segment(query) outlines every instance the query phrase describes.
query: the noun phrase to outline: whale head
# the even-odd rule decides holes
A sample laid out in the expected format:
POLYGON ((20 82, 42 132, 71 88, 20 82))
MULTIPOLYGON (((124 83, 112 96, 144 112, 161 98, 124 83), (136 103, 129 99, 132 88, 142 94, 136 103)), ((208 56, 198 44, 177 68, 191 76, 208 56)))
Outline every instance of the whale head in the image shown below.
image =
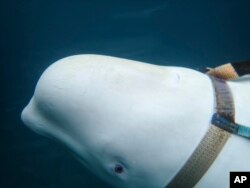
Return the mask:
POLYGON ((209 123, 213 108, 213 95, 211 83, 207 76, 194 70, 184 68, 160 66, 134 61, 106 56, 90 55, 78 55, 62 59, 51 65, 42 75, 37 84, 34 94, 29 103, 23 110, 21 117, 25 125, 40 134, 56 139, 68 148, 84 166, 98 176, 116 187, 123 188, 163 188, 181 167, 200 140, 209 123))

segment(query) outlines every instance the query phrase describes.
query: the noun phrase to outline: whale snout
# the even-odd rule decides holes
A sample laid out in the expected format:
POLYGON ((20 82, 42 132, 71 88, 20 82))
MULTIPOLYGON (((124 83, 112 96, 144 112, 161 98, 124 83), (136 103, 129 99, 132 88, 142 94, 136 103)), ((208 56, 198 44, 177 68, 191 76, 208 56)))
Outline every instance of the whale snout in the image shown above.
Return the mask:
POLYGON ((38 109, 37 109, 35 104, 33 98, 32 98, 28 105, 22 110, 21 115, 21 119, 24 124, 29 128, 38 133, 43 135, 44 129, 44 121, 40 114, 38 109))
POLYGON ((32 120, 30 107, 30 103, 26 106, 25 106, 21 113, 21 119, 23 123, 27 126, 30 126, 32 124, 32 120))

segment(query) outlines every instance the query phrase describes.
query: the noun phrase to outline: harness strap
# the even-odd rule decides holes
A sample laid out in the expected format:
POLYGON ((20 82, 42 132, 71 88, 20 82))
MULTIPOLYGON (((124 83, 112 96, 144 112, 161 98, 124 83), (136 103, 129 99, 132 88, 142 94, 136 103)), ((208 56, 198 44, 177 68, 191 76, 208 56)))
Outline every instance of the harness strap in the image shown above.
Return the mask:
POLYGON ((250 61, 245 61, 243 62, 239 62, 231 63, 231 64, 239 76, 244 76, 242 75, 250 74, 250 61))
POLYGON ((247 75, 245 74, 250 74, 250 61, 246 61, 242 62, 228 63, 220 66, 213 69, 209 68, 205 69, 207 70, 206 72, 207 74, 221 79, 228 80, 233 80, 239 77, 240 76, 247 75))
POLYGON ((231 63, 227 63, 227 64, 222 65, 213 69, 209 69, 207 73, 208 75, 213 76, 217 78, 223 79, 226 80, 233 80, 239 77, 239 76, 236 70, 232 64, 231 63))
MULTIPOLYGON (((247 74, 250 74, 250 61, 243 61, 245 62, 228 63, 224 65, 218 67, 214 69, 210 69, 207 73, 211 76, 215 76, 215 78, 213 78, 218 80, 218 78, 225 80, 232 80, 236 79, 240 76, 243 76, 247 74)), ((212 119, 212 123, 217 126, 231 133, 250 139, 250 127, 238 124, 233 121, 230 118, 221 116, 219 114, 215 114, 212 119)))
POLYGON ((207 73, 211 79, 215 91, 216 97, 216 112, 213 116, 211 121, 211 125, 199 144, 195 150, 178 173, 174 177, 166 187, 167 188, 191 188, 195 186, 206 172, 219 154, 226 142, 229 138, 232 132, 233 133, 250 139, 250 128, 239 124, 235 123, 235 112, 233 98, 230 89, 226 83, 226 80, 233 80, 241 76, 246 74, 250 74, 250 62, 246 62, 240 63, 229 63, 218 67, 214 69, 209 69, 207 73))
POLYGON ((249 139, 250 137, 250 128, 246 126, 231 122, 227 119, 223 117, 218 114, 214 114, 212 120, 212 124, 216 125, 216 126, 229 132, 235 134, 249 139))
MULTIPOLYGON (((194 187, 197 182, 199 181, 209 168, 219 154, 231 134, 227 131, 215 125, 211 121, 211 125, 203 138, 190 157, 181 169, 170 182, 166 187, 169 188, 190 188, 194 187)), ((225 81, 214 77, 210 76, 215 90, 216 96, 216 107, 217 105, 216 111, 219 115, 234 122, 234 105, 232 95, 230 89, 227 85, 225 81)))

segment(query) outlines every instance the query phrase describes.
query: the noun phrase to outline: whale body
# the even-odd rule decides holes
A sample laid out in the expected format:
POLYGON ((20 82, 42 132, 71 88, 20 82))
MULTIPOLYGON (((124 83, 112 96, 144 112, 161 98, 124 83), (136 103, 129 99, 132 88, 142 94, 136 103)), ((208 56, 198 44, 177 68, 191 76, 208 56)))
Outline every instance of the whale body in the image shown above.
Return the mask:
MULTIPOLYGON (((124 59, 99 55, 76 55, 61 59, 45 70, 38 82, 33 96, 22 112, 21 117, 25 125, 40 134, 54 138, 66 146, 86 168, 115 187, 122 188, 164 188, 182 167, 202 139, 211 123, 211 118, 215 110, 215 95, 211 81, 207 75, 188 68, 162 66, 124 59)), ((229 187, 229 171, 250 171, 250 140, 236 135, 232 135, 212 165, 195 187, 229 187)), ((250 126, 250 78, 246 78, 228 82, 234 98, 236 111, 235 118, 237 123, 250 126)))

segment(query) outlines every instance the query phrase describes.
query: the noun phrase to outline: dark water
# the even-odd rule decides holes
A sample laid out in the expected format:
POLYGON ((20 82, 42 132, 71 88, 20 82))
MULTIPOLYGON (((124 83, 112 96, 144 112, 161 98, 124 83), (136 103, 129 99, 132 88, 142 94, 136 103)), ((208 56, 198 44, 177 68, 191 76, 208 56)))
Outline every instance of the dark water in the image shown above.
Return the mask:
POLYGON ((36 82, 45 68, 56 60, 69 55, 89 53, 110 55, 158 64, 190 67, 196 69, 208 66, 212 67, 226 62, 250 59, 250 1, 195 1, 191 2, 174 0, 160 1, 128 1, 66 0, 10 0, 1 2, 0 10, 1 20, 1 59, 0 66, 1 95, 0 99, 1 107, 0 142, 0 188, 69 188, 110 187, 90 174, 61 146, 28 130, 20 121, 20 112, 32 95, 36 82))

